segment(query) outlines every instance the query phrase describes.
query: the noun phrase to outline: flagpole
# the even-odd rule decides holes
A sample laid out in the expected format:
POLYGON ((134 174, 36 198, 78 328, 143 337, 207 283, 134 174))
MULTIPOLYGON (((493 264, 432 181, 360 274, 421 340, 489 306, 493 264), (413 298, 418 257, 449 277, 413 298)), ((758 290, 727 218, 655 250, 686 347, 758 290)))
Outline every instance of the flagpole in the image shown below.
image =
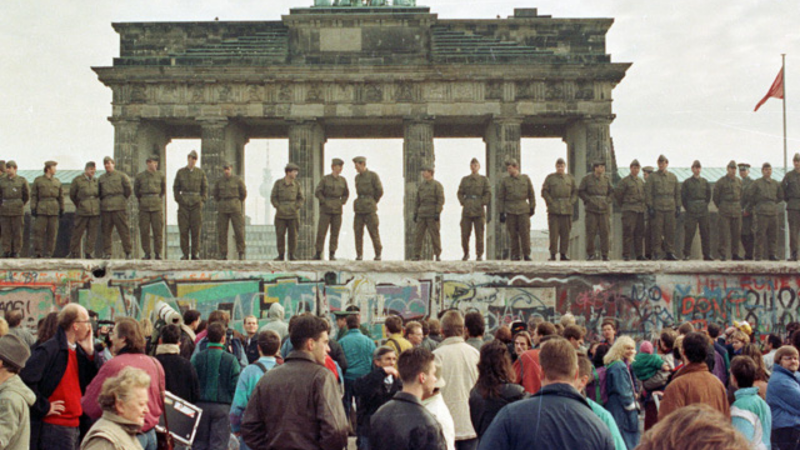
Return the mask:
MULTIPOLYGON (((786 95, 785 82, 786 78, 785 65, 785 52, 782 55, 782 67, 781 71, 782 75, 782 84, 783 96, 782 100, 783 120, 783 144, 784 166, 784 177, 788 172, 788 161, 787 138, 786 102, 786 95)), ((784 227, 785 231, 784 235, 785 243, 785 251, 784 255, 787 260, 792 256, 789 249, 790 238, 789 236, 788 211, 784 209, 784 227)))

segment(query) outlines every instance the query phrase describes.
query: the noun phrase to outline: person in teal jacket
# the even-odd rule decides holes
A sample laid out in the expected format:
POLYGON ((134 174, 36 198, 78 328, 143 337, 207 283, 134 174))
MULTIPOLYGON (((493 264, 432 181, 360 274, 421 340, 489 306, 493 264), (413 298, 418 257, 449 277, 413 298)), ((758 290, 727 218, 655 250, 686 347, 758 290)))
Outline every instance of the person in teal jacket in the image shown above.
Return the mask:
POLYGON ((615 450, 627 450, 627 447, 614 418, 605 408, 587 396, 585 390, 587 384, 593 377, 593 366, 591 361, 585 356, 578 356, 578 377, 575 381, 575 386, 586 398, 592 410, 599 419, 608 426, 614 442, 615 450))
MULTIPOLYGON (((260 357, 255 361, 243 369, 239 376, 233 400, 230 409, 229 417, 231 425, 231 430, 236 436, 240 434, 241 421, 251 395, 259 381, 265 373, 277 365, 277 354, 280 348, 281 340, 279 333, 273 330, 267 330, 257 333, 257 344, 260 357)), ((242 439, 239 435, 240 450, 250 450, 242 439)))
POLYGON ((373 352, 375 351, 376 347, 374 342, 360 331, 359 315, 355 314, 351 314, 346 317, 347 333, 338 341, 342 348, 347 362, 347 368, 344 374, 345 393, 343 398, 345 411, 348 417, 351 409, 353 396, 353 387, 357 379, 368 374, 372 371, 373 352))
POLYGON ((749 356, 736 356, 731 364, 731 386, 737 389, 734 394, 736 399, 731 407, 732 425, 753 443, 753 449, 766 450, 771 450, 771 429, 772 419, 771 412, 767 404, 758 394, 758 387, 753 387, 757 372, 757 367, 754 361, 749 356))
POLYGON ((620 336, 614 343, 604 358, 604 362, 606 366, 606 388, 608 396, 608 401, 605 405, 606 409, 612 414, 619 428, 628 450, 632 450, 639 444, 640 434, 636 396, 632 375, 628 367, 634 360, 636 349, 633 339, 627 336, 620 336))
POLYGON ((798 370, 800 363, 798 351, 795 347, 787 345, 781 347, 776 351, 773 368, 773 372, 768 384, 766 401, 771 410, 773 420, 771 442, 777 450, 791 449, 798 449, 800 440, 800 374, 798 370))

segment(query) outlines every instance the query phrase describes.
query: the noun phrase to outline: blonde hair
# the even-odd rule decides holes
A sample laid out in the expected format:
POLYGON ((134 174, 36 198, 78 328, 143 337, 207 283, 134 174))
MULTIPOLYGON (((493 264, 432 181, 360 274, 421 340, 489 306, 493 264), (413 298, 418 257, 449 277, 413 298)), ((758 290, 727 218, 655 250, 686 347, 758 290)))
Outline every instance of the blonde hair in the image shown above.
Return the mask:
POLYGON ((750 442, 732 426, 731 421, 718 411, 705 404, 694 404, 676 410, 660 421, 648 431, 643 436, 637 450, 665 450, 680 449, 707 450, 737 450, 750 448, 750 442))
POLYGON ((737 329, 732 333, 731 338, 733 340, 737 340, 742 341, 744 345, 746 345, 750 343, 750 338, 747 334, 742 331, 737 329))
POLYGON ((790 345, 784 345, 779 348, 776 352, 774 356, 774 364, 780 365, 780 363, 784 357, 789 356, 800 356, 800 354, 796 348, 790 345))
POLYGON ((154 328, 152 322, 149 318, 144 318, 139 321, 141 327, 142 333, 145 338, 150 337, 153 333, 154 328))
POLYGON ((560 324, 565 328, 569 327, 571 325, 576 325, 576 320, 575 316, 571 313, 565 313, 560 319, 560 324))
MULTIPOLYGON (((624 355, 626 351, 625 346, 633 346, 635 349, 635 342, 631 337, 627 336, 621 336, 616 339, 614 343, 604 357, 603 361, 605 365, 607 365, 615 361, 624 359, 624 355)), ((632 358, 630 362, 635 361, 632 358)))
POLYGON ((103 384, 98 399, 98 404, 105 410, 112 412, 116 412, 116 405, 117 401, 126 402, 132 394, 133 389, 138 388, 149 388, 151 379, 149 375, 143 370, 128 366, 119 372, 116 376, 106 379, 103 384))

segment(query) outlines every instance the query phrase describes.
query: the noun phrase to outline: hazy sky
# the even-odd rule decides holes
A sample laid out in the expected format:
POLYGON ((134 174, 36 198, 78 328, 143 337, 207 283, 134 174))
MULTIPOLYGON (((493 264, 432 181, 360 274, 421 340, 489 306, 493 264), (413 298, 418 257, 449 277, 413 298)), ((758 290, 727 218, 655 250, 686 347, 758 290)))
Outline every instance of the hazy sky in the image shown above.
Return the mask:
MULTIPOLYGON (((781 101, 771 99, 755 114, 752 108, 766 92, 780 69, 780 53, 787 53, 787 106, 790 155, 800 150, 800 110, 793 98, 800 98, 800 63, 800 7, 793 1, 717 0, 694 1, 568 0, 466 2, 449 0, 421 1, 442 19, 507 17, 515 7, 538 7, 539 13, 560 17, 611 17, 616 20, 607 37, 607 50, 613 61, 634 63, 614 92, 614 112, 618 115, 611 128, 619 165, 626 166, 633 157, 652 165, 660 152, 669 155, 672 166, 688 166, 698 157, 707 166, 722 166, 731 158, 758 164, 766 160, 779 165, 783 163, 781 101)), ((31 0, 0 3, 0 42, 3 56, 0 68, 0 157, 16 160, 21 169, 39 169, 45 159, 58 159, 60 169, 81 169, 86 160, 98 160, 113 152, 113 129, 107 118, 111 113, 111 91, 99 82, 91 66, 109 66, 119 53, 119 40, 110 22, 141 21, 266 20, 277 20, 292 7, 310 6, 314 0, 191 0, 83 1, 31 0)), ((327 141, 325 160, 341 155, 348 163, 344 174, 351 182, 355 172, 348 160, 360 153, 370 157, 369 165, 381 174, 388 195, 379 209, 386 257, 393 259, 402 257, 402 141, 327 141)), ((455 194, 460 177, 467 173, 471 157, 484 158, 484 143, 478 139, 435 141, 437 166, 463 167, 463 173, 450 170, 437 173, 447 195, 443 223, 444 258, 460 257, 458 227, 460 211, 455 194)), ((246 148, 246 179, 250 193, 246 212, 260 223, 268 213, 259 192, 268 147, 274 177, 279 177, 287 160, 287 141, 252 141, 246 148)), ((525 140, 523 144, 522 170, 531 175, 537 194, 555 159, 566 152, 561 140, 525 140)), ((189 149, 199 147, 199 141, 177 141, 168 146, 167 177, 171 181, 189 149)), ((352 206, 348 203, 339 254, 352 257, 352 206)), ((540 197, 533 227, 546 228, 544 204, 540 197)), ((174 210, 167 219, 174 223, 174 210)))

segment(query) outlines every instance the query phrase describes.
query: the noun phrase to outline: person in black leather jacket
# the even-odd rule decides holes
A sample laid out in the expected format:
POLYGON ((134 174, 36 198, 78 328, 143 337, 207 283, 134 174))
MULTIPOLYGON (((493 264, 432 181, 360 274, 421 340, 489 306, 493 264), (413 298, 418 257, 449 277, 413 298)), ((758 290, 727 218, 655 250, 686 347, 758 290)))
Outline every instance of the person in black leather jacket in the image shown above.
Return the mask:
POLYGON ((419 347, 404 351, 399 357, 398 368, 403 385, 403 390, 397 393, 394 398, 378 409, 371 419, 370 425, 369 442, 370 450, 446 450, 446 444, 440 423, 422 406, 421 400, 433 393, 436 382, 434 356, 429 350, 419 347))
POLYGON ((478 365, 479 375, 476 385, 470 392, 469 405, 472 424, 480 438, 489 426, 496 415, 505 405, 529 397, 521 385, 514 383, 515 374, 511 363, 511 359, 506 345, 499 341, 495 340, 484 345, 481 349, 480 361, 478 365))
POLYGON ((370 450, 369 441, 370 421, 375 412, 392 398, 398 392, 402 389, 399 373, 395 367, 397 356, 393 349, 387 346, 381 346, 374 351, 373 358, 373 372, 357 379, 354 385, 354 394, 357 404, 357 449, 362 450, 370 450))

